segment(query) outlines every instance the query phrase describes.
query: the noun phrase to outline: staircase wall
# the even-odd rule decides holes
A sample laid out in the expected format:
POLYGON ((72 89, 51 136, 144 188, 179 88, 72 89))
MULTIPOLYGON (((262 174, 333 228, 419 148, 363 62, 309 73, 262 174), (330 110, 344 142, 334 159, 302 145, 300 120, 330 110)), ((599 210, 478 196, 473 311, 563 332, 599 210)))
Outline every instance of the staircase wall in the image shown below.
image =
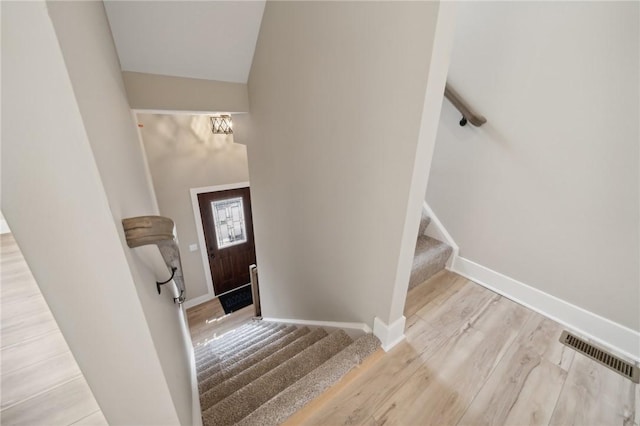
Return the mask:
MULTIPOLYGON (((248 150, 257 256, 264 316, 268 317, 325 321, 362 322, 372 327, 374 316, 389 324, 402 316, 427 171, 423 168, 424 184, 416 193, 411 191, 426 89, 430 71, 439 6, 438 2, 267 2, 248 84, 252 127, 248 150), (398 309, 391 310, 397 286, 405 288, 398 309), (413 200, 415 215, 407 220, 407 209, 413 200)), ((439 113, 439 98, 434 113, 439 113)))
POLYGON ((132 250, 126 246, 121 221, 124 217, 158 213, 145 173, 141 148, 127 102, 118 62, 102 2, 2 2, 3 111, 2 194, 3 211, 50 308, 109 424, 193 424, 190 372, 189 340, 181 308, 174 305, 169 290, 157 295, 155 281, 168 275, 158 251, 132 250))
POLYGON ((640 330, 639 213, 639 11, 639 3, 556 3, 473 2, 459 4, 456 37, 448 80, 489 122, 480 128, 458 126, 460 115, 448 101, 444 101, 426 200, 460 248, 460 256, 636 331, 640 330))

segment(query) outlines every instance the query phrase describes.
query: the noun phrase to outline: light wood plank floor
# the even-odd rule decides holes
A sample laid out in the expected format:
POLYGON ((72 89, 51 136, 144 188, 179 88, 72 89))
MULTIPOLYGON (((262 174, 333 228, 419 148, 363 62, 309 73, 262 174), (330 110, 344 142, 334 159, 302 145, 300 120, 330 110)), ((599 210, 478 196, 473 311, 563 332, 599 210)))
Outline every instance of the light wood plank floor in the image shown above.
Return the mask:
POLYGON ((230 314, 225 314, 221 304, 217 298, 193 307, 187 310, 187 316, 192 342, 194 348, 214 339, 218 338, 225 333, 251 320, 254 315, 254 306, 250 305, 230 314))
POLYGON ((638 425, 638 418, 633 418, 640 399, 640 391, 633 383, 558 342, 562 327, 558 324, 451 272, 444 271, 409 292, 405 312, 407 319, 406 340, 386 354, 378 353, 324 394, 287 421, 286 425, 520 425, 638 425))
POLYGON ((1 313, 0 374, 1 403, 0 420, 1 425, 55 426, 60 425, 103 425, 107 424, 50 311, 12 235, 3 233, 0 237, 0 300, 1 313))

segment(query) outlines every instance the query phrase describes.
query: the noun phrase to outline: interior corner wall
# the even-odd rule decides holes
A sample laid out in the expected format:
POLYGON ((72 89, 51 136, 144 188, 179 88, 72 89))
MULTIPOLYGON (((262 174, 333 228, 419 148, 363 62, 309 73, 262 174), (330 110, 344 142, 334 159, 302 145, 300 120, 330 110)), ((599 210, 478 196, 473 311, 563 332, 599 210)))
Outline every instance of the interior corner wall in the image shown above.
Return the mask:
POLYGON ((103 3, 99 2, 53 2, 48 2, 49 12, 65 62, 82 118, 122 247, 128 263, 156 350, 180 424, 192 424, 191 348, 185 315, 180 305, 174 305, 175 287, 159 296, 154 282, 166 279, 169 273, 156 247, 150 246, 132 249, 127 246, 121 222, 123 218, 159 214, 146 169, 144 157, 132 113, 129 107, 115 47, 103 3))
MULTIPOLYGON (((90 140, 95 130, 85 115, 98 112, 86 106, 81 93, 76 94, 45 2, 2 2, 2 210, 54 316, 109 424, 167 425, 190 422, 191 418, 183 419, 170 387, 176 384, 160 358, 158 340, 150 328, 148 307, 135 282, 127 249, 123 248, 121 224, 110 208, 127 208, 125 200, 120 205, 101 175, 90 140)), ((106 128, 116 142, 124 123, 113 116, 126 114, 113 99, 122 95, 100 71, 95 90, 104 105, 101 118, 110 123, 106 128)), ((109 55, 100 56, 101 51, 78 56, 77 60, 86 62, 86 72, 92 72, 89 62, 99 56, 96 67, 102 66, 107 73, 112 67, 109 55)), ((101 2, 78 6, 89 13, 83 18, 100 17, 101 2)), ((123 161, 118 171, 128 173, 129 162, 123 161)), ((131 188, 139 188, 142 196, 143 186, 131 181, 131 188)), ((89 27, 99 36, 104 27, 89 27)), ((82 20, 66 22, 73 28, 82 20)), ((169 335, 174 331, 168 326, 165 332, 169 335)))
POLYGON ((458 126, 460 115, 448 101, 444 102, 426 200, 459 246, 460 256, 633 330, 640 331, 640 166, 640 81, 640 5, 636 2, 463 2, 459 4, 456 36, 448 80, 465 99, 489 121, 480 128, 458 126))
POLYGON ((161 214, 170 217, 174 220, 180 248, 188 300, 207 295, 208 291, 201 251, 207 249, 199 244, 190 192, 191 188, 215 186, 249 181, 246 146, 232 142, 235 135, 215 135, 210 132, 209 116, 150 114, 138 113, 137 118, 141 125, 140 131, 161 214), (188 247, 192 244, 198 244, 198 251, 191 252, 188 247))
POLYGON ((363 322, 373 326, 374 316, 390 323, 391 300, 396 278, 408 203, 439 4, 433 2, 267 2, 249 80, 251 139, 248 149, 257 258, 259 268, 263 313, 269 317, 330 321, 363 322))

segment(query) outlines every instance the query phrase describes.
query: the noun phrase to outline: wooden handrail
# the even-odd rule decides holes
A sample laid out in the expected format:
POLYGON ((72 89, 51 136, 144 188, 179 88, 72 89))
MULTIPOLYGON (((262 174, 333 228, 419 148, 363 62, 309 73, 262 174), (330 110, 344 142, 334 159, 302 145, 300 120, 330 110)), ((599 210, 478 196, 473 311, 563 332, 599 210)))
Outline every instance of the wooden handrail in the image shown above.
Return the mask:
POLYGON ((452 103, 454 107, 459 110, 463 117, 460 122, 461 127, 462 126, 466 125, 467 121, 473 125, 479 127, 483 124, 487 122, 485 117, 476 113, 460 96, 448 83, 446 83, 444 96, 452 103))
POLYGON ((179 291, 179 296, 174 298, 174 303, 182 304, 186 299, 186 291, 184 280, 179 248, 174 233, 174 223, 171 219, 160 216, 142 216, 122 219, 122 224, 125 232, 125 236, 128 246, 132 248, 153 244, 157 246, 164 261, 171 273, 171 277, 167 280, 160 282, 155 281, 158 294, 161 294, 161 286, 168 283, 173 280, 179 291))

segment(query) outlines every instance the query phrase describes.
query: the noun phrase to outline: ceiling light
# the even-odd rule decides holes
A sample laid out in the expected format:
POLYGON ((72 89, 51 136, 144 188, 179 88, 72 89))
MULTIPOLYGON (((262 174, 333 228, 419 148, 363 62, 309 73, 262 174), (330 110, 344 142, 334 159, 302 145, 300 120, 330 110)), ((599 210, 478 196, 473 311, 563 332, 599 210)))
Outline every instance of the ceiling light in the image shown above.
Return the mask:
POLYGON ((213 134, 233 134, 232 120, 230 115, 221 115, 217 116, 211 116, 211 130, 213 134))

